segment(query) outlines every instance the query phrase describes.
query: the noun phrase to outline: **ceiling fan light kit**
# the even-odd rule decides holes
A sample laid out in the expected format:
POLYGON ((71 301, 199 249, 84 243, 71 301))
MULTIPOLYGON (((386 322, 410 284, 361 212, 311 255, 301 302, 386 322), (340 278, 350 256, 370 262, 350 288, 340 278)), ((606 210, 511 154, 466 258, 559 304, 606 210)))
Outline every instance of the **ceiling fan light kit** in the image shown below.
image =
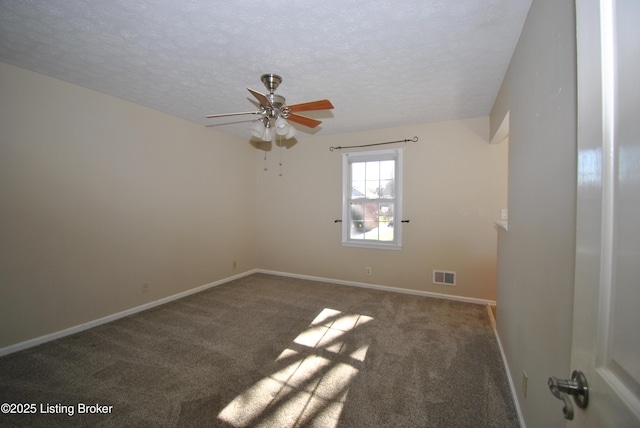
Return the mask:
POLYGON ((246 88, 260 102, 260 110, 253 112, 228 113, 207 115, 206 118, 213 118, 249 114, 262 116, 251 128, 251 135, 264 141, 271 141, 275 134, 282 138, 289 139, 296 135, 296 129, 288 123, 288 120, 310 128, 315 128, 322 122, 296 113, 302 111, 325 110, 334 108, 329 100, 320 100, 287 106, 285 98, 274 93, 283 80, 280 76, 273 74, 262 74, 261 80, 269 92, 267 95, 261 93, 250 88, 246 88))
POLYGON ((292 138, 295 134, 295 129, 287 123, 288 122, 281 116, 276 119, 275 124, 275 131, 277 135, 283 136, 287 139, 292 138))

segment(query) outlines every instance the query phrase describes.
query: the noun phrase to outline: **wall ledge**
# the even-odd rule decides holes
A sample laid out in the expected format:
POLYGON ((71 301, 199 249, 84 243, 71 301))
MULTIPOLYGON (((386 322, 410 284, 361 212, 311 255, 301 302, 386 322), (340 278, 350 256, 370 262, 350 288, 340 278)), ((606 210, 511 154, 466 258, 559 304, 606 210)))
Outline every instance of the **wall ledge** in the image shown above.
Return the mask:
POLYGON ((506 221, 497 221, 493 223, 498 229, 502 229, 506 231, 508 231, 508 222, 506 221))

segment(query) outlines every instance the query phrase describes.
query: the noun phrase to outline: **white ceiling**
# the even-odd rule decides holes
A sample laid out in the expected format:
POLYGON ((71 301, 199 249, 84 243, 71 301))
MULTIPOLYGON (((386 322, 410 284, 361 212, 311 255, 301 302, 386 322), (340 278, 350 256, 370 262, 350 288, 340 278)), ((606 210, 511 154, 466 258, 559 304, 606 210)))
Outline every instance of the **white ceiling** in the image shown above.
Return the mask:
POLYGON ((288 105, 327 98, 336 106, 331 112, 302 113, 324 121, 315 131, 296 125, 299 130, 320 135, 358 131, 488 115, 512 55, 532 0, 378 0, 374 1, 336 0, 313 1, 268 0, 223 1, 201 0, 0 0, 0 61, 5 62, 147 106, 198 123, 212 125, 218 130, 249 138, 251 116, 205 119, 206 114, 256 110, 247 87, 266 93, 259 76, 268 72, 284 77, 276 93, 286 97, 288 105))

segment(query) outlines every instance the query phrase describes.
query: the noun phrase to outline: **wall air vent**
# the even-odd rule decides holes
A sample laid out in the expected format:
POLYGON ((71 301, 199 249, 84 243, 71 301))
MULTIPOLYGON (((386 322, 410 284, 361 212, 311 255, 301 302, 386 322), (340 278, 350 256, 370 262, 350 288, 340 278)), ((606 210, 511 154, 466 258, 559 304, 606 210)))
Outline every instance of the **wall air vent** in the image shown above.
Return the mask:
POLYGON ((447 271, 433 270, 433 282, 434 284, 454 286, 456 285, 456 272, 447 271))

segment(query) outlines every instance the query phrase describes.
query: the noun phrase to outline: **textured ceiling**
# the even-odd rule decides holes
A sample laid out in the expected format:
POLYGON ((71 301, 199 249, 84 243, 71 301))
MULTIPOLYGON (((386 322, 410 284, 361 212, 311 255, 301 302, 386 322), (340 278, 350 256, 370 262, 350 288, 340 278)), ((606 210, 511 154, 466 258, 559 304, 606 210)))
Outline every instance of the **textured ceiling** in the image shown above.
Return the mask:
POLYGON ((314 112, 307 114, 324 122, 314 130, 295 125, 307 133, 332 134, 489 115, 532 0, 380 0, 367 2, 351 0, 300 1, 268 0, 222 1, 200 0, 0 0, 0 61, 8 63, 121 98, 249 139, 252 116, 205 119, 206 114, 256 110, 247 87, 266 93, 259 77, 266 72, 282 75, 283 81, 276 93, 286 97, 288 105, 327 98, 336 106, 331 112, 314 112))

